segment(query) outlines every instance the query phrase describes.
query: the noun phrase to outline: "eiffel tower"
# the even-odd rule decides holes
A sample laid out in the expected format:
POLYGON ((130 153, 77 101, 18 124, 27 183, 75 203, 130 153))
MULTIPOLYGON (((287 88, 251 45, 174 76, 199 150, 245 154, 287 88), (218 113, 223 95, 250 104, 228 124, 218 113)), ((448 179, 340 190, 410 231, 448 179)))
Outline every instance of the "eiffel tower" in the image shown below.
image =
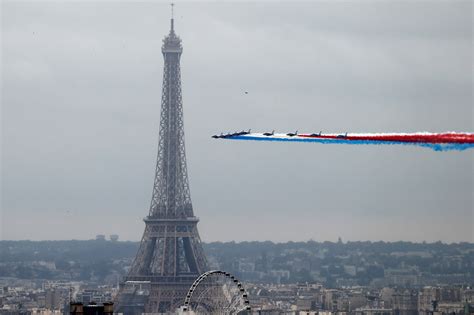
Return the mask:
POLYGON ((174 20, 172 15, 170 32, 163 41, 162 50, 164 61, 163 81, 158 149, 155 177, 149 214, 145 219, 145 229, 138 252, 128 274, 121 285, 116 301, 116 313, 132 314, 173 312, 183 304, 187 291, 195 279, 207 269, 207 263, 203 250, 197 228, 198 219, 194 215, 190 195, 187 171, 184 138, 182 97, 181 90, 180 61, 182 50, 181 40, 174 32, 174 20))

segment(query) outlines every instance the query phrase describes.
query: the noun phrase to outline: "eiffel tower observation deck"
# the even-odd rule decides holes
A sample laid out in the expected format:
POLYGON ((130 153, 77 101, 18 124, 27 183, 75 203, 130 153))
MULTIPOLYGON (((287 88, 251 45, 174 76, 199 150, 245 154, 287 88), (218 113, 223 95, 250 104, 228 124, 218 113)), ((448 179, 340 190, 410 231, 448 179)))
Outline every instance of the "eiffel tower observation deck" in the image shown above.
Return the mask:
POLYGON ((158 151, 152 197, 149 214, 145 219, 145 229, 138 252, 128 274, 121 285, 116 301, 116 313, 132 314, 173 312, 183 303, 189 288, 195 279, 207 269, 207 263, 203 250, 197 228, 198 219, 194 216, 189 187, 186 162, 184 137, 180 66, 180 58, 183 50, 181 40, 176 34, 174 28, 174 20, 172 16, 170 33, 163 40, 162 49, 164 64, 158 151))

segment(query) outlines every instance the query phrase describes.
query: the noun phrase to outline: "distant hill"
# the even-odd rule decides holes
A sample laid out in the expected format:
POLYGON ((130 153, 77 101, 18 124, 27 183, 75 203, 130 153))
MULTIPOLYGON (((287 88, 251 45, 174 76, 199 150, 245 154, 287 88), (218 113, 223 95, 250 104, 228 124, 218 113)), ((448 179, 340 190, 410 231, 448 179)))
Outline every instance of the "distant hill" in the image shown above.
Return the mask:
MULTIPOLYGON (((316 241, 277 243, 266 241, 262 242, 255 241, 251 242, 218 242, 204 243, 204 249, 206 253, 215 256, 223 256, 240 258, 251 257, 267 252, 278 252, 290 250, 300 250, 315 251, 324 250, 334 254, 346 251, 359 251, 365 254, 376 253, 402 253, 427 251, 428 252, 438 252, 448 255, 468 251, 474 251, 474 243, 467 242, 448 244, 440 242, 430 243, 396 242, 377 242, 361 241, 344 243, 330 242, 314 242, 316 241)), ((36 261, 41 260, 45 261, 66 260, 93 260, 112 259, 133 258, 138 250, 139 242, 125 241, 83 240, 37 241, 7 241, 0 241, 0 262, 36 261)))
MULTIPOLYGON (((419 284, 448 283, 474 284, 474 243, 462 243, 446 244, 441 242, 429 243, 395 242, 297 242, 277 243, 267 242, 215 242, 203 244, 211 268, 218 268, 237 274, 242 280, 285 283, 292 282, 322 282, 329 286, 352 285, 365 285, 377 283, 391 283, 398 275, 407 274, 419 284)), ((113 283, 127 272, 139 247, 140 242, 109 241, 103 240, 67 240, 63 241, 0 241, 0 277, 10 277, 22 279, 63 279, 93 281, 104 283, 113 283)))
POLYGON ((131 257, 135 255, 139 245, 138 242, 118 242, 95 240, 62 240, 60 241, 0 241, 0 262, 37 261, 46 261, 69 260, 73 261, 92 260, 117 259, 131 257))

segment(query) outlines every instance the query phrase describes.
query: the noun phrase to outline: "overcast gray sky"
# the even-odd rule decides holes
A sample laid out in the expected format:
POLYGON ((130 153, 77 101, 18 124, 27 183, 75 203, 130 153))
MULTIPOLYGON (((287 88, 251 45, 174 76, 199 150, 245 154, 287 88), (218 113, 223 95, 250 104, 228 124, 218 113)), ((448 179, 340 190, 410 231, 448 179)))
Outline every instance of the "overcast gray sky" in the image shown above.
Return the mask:
MULTIPOLYGON (((304 240, 355 240, 474 241, 473 152, 437 152, 417 147, 393 146, 356 146, 222 141, 210 139, 211 134, 251 128, 255 131, 356 132, 473 131, 473 1, 369 1, 254 2, 176 2, 176 30, 183 41, 182 72, 186 143, 191 193, 196 216, 200 217, 199 230, 204 241, 253 240, 293 241, 304 240)), ((2 1, 2 207, 0 239, 89 239, 98 234, 118 233, 123 240, 140 240, 151 197, 157 145, 162 77, 161 41, 169 30, 170 6, 164 2, 91 1, 85 2, 30 2, 2 1)))

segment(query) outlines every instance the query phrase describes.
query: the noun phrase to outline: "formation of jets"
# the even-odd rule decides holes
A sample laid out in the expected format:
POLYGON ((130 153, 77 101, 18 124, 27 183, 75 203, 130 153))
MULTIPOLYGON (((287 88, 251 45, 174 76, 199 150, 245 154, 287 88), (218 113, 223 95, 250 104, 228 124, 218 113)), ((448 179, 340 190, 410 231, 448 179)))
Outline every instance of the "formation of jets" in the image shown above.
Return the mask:
POLYGON ((405 133, 334 133, 322 133, 322 130, 318 133, 298 133, 298 131, 286 133, 275 133, 275 131, 260 133, 251 133, 250 130, 245 131, 216 135, 211 137, 216 139, 220 138, 232 140, 244 140, 302 142, 324 143, 345 144, 361 144, 365 145, 374 144, 408 144, 431 148, 436 151, 442 151, 474 149, 474 133, 458 132, 432 133, 427 132, 405 133))
MULTIPOLYGON (((244 131, 231 133, 224 134, 222 133, 219 135, 214 135, 211 137, 215 139, 220 138, 228 138, 236 136, 247 135, 251 133, 251 132, 250 128, 248 131, 244 131)), ((323 135, 321 130, 319 133, 313 133, 308 136, 312 137, 322 137, 323 135)), ((295 133, 287 133, 286 136, 291 137, 299 136, 298 135, 298 131, 293 132, 295 133)), ((261 135, 269 137, 274 135, 274 130, 271 132, 266 132, 261 135)), ((337 138, 346 138, 347 136, 347 132, 344 134, 340 134, 335 137, 337 138)))

